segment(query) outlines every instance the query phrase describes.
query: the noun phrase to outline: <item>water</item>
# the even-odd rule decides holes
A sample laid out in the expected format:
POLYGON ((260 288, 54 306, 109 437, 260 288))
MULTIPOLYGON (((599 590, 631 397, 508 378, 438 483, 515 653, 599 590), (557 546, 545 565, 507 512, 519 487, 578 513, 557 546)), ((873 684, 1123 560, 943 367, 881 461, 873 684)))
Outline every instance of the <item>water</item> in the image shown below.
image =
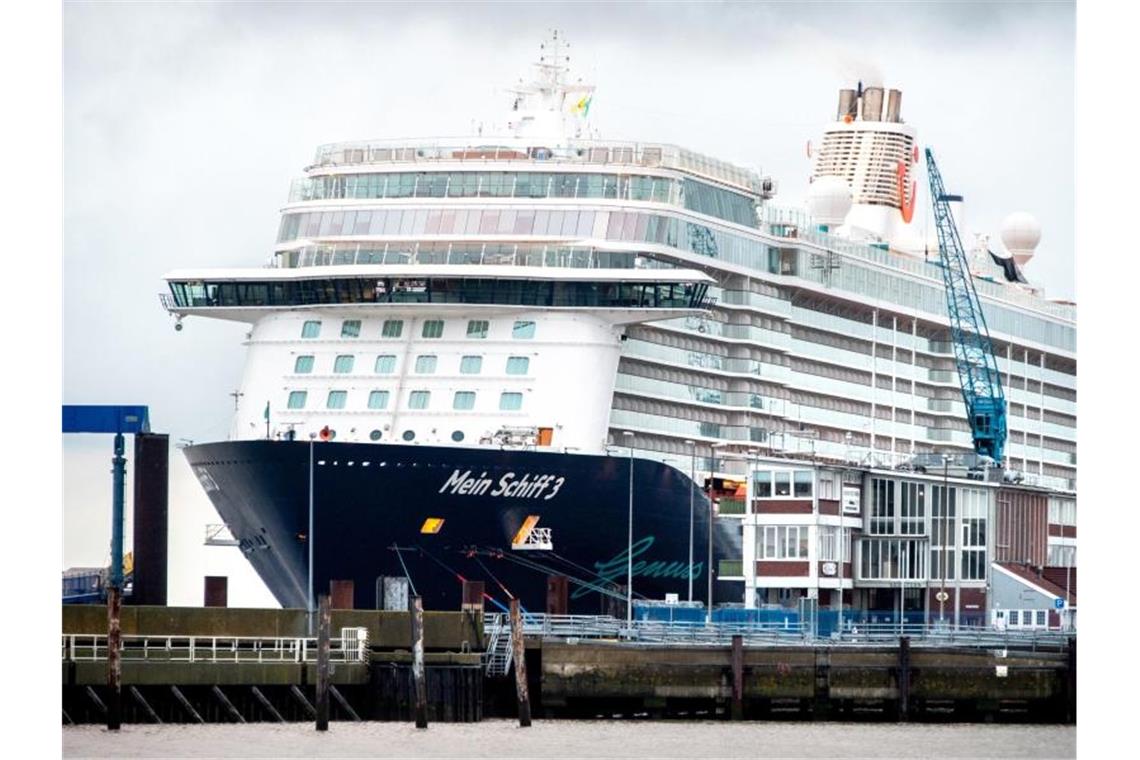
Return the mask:
POLYGON ((509 758, 647 758, 651 757, 708 758, 1074 758, 1076 753, 1076 729, 1072 726, 1042 725, 817 723, 609 721, 536 721, 529 729, 520 729, 515 720, 488 720, 475 724, 435 724, 418 732, 411 723, 332 723, 327 734, 317 734, 312 724, 128 725, 115 735, 96 725, 63 728, 63 757, 404 757, 427 758, 480 757, 509 758))

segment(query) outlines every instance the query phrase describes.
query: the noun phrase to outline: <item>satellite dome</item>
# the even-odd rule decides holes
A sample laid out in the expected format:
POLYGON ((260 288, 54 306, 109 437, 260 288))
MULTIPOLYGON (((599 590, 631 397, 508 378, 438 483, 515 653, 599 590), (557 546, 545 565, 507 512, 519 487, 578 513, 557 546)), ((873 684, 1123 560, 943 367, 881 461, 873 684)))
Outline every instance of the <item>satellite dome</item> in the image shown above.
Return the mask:
POLYGON ((1016 212, 1007 216, 1001 224, 1000 237, 1004 245, 1011 254, 1019 267, 1024 265, 1033 257, 1035 249, 1041 239, 1041 225, 1034 216, 1026 212, 1016 212))
POLYGON ((832 227, 841 225, 852 205, 852 193, 846 181, 838 176, 822 176, 815 179, 809 187, 806 202, 807 211, 818 222, 832 227))

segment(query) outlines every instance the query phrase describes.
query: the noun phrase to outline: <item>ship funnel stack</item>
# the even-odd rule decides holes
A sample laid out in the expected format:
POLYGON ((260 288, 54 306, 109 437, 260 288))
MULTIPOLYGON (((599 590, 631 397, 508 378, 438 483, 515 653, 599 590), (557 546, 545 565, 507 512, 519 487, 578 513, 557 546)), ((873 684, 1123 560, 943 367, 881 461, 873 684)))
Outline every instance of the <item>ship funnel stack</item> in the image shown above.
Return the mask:
MULTIPOLYGON (((909 227, 914 213, 915 195, 914 168, 917 161, 916 131, 901 120, 901 90, 885 88, 879 85, 865 87, 860 83, 857 88, 840 88, 836 121, 826 127, 820 148, 816 151, 812 179, 813 183, 826 177, 841 179, 850 192, 851 205, 841 226, 818 220, 830 228, 839 227, 838 234, 864 240, 913 247, 909 227)), ((830 191, 816 190, 810 203, 831 209, 839 207, 837 185, 830 191)))
POLYGON ((901 119, 901 115, 900 111, 901 105, 901 91, 896 89, 891 89, 888 93, 888 98, 886 116, 885 121, 892 123, 900 123, 901 119))
POLYGON ((839 92, 839 100, 837 117, 837 121, 853 121, 858 114, 858 101, 856 91, 852 89, 841 89, 839 92))
POLYGON ((882 121, 883 96, 884 92, 882 87, 869 87, 863 90, 862 106, 862 121, 882 121))

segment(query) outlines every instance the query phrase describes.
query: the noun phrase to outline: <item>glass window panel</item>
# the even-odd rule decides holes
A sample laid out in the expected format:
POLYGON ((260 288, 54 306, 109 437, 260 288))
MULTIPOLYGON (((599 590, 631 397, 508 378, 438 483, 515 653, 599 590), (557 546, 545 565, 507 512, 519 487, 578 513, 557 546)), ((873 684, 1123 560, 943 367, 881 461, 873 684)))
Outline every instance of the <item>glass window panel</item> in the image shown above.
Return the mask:
POLYGON ((291 391, 288 398, 287 408, 292 409, 303 409, 305 406, 307 395, 307 391, 291 391))
POLYGON ((512 339, 533 339, 535 334, 536 324, 534 321, 524 320, 514 321, 512 332, 512 339))
POLYGON ((376 374, 393 374, 395 367, 396 359, 395 355, 381 355, 377 357, 374 370, 376 374))
POLYGON ((791 473, 778 471, 774 473, 775 489, 775 496, 791 496, 791 473))
POLYGON ((421 355, 416 357, 415 368, 415 373, 420 374, 431 374, 436 371, 437 359, 436 355, 421 355))
POLYGON ((422 338, 439 338, 442 336, 444 320, 428 320, 423 323, 422 334, 422 338))
POLYGON ((397 338, 401 337, 403 324, 403 320, 385 320, 382 327, 382 336, 386 338, 397 338))
POLYGON ((459 391, 454 394, 453 405, 453 409, 462 410, 466 410, 473 409, 475 401, 475 392, 463 391, 459 391))
POLYGON ((497 231, 498 234, 511 234, 513 231, 517 222, 517 218, 518 212, 514 210, 505 210, 500 212, 497 231))
POLYGON ((409 398, 409 408, 414 409, 424 409, 428 408, 430 401, 430 391, 412 391, 409 398))
POLYGON ((461 374, 477 374, 481 373, 482 356, 469 355, 461 357, 460 370, 461 374))
POLYGON ((402 220, 405 214, 403 210, 397 209, 389 209, 381 213, 383 216, 383 223, 382 234, 387 235, 398 235, 400 231, 402 220))
POLYGON ((772 495, 772 472, 767 470, 756 470, 754 477, 754 498, 770 498, 772 495))
POLYGON ((321 323, 320 321, 307 321, 303 324, 301 336, 303 338, 319 338, 321 323))
POLYGON ((502 392, 500 399, 499 410, 505 410, 512 411, 521 409, 522 401, 522 394, 515 392, 502 392))
POLYGON ((812 482, 813 476, 811 471, 800 471, 798 470, 794 472, 794 498, 812 498, 812 482))
POLYGON ((518 210, 513 232, 516 234, 533 234, 534 216, 534 212, 529 210, 518 210))
POLYGON ((356 235, 367 234, 371 224, 372 211, 360 210, 356 214, 355 224, 351 232, 356 235))
POLYGON ((310 355, 302 355, 296 357, 294 369, 294 374, 304 374, 312 372, 314 364, 314 356, 310 355))
POLYGON ((341 338, 356 338, 360 336, 361 320, 346 320, 342 323, 341 338))
POLYGON ((507 375, 527 375, 529 368, 529 357, 519 356, 512 356, 507 358, 506 371, 507 375))
POLYGON ((489 321, 485 320, 472 320, 467 322, 467 338, 486 339, 489 331, 489 321))
POLYGON ((370 392, 368 403, 368 409, 386 409, 389 397, 389 391, 383 390, 374 390, 370 392))
POLYGON ((341 409, 345 408, 347 396, 347 392, 342 390, 335 390, 329 392, 327 399, 326 408, 331 409, 341 409))
POLYGON ((338 374, 351 373, 354 365, 354 355, 338 355, 335 360, 333 372, 338 374))

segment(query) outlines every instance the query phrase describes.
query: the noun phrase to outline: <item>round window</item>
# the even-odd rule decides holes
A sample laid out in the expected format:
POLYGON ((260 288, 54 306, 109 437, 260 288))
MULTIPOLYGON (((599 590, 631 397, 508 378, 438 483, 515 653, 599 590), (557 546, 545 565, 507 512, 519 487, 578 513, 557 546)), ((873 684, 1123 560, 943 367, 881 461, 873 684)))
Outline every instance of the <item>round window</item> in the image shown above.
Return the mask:
POLYGON ((415 437, 415 432, 412 430, 405 430, 402 435, 403 440, 408 441, 412 441, 415 437))
POLYGON ((451 439, 456 442, 460 442, 464 440, 464 432, 457 430, 451 434, 451 439))
POLYGON ((375 441, 379 441, 382 436, 381 430, 372 430, 369 435, 370 440, 375 441))

